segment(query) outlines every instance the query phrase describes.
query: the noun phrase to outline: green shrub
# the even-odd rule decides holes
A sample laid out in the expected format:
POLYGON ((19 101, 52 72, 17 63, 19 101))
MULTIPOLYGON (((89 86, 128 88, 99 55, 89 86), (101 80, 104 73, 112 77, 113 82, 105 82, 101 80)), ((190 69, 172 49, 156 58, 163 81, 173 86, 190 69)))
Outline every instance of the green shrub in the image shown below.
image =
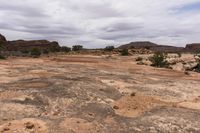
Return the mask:
POLYGON ((195 71, 200 73, 200 60, 197 65, 194 69, 195 69, 195 71))
POLYGON ((106 51, 112 51, 116 48, 113 46, 107 46, 103 49, 106 51))
POLYGON ((83 46, 81 45, 74 45, 73 47, 72 45, 72 50, 75 51, 79 51, 83 49, 83 46))
POLYGON ((37 58, 41 55, 41 51, 37 48, 33 48, 31 51, 31 56, 35 57, 33 58, 37 58))
POLYGON ((177 54, 180 59, 182 56, 182 55, 179 51, 177 54))
POLYGON ((62 46, 61 49, 62 52, 66 52, 67 53, 71 51, 71 48, 66 46, 62 46))
POLYGON ((158 52, 156 53, 151 57, 148 59, 152 62, 152 66, 156 67, 165 68, 169 67, 169 65, 166 59, 166 55, 162 53, 158 52))
POLYGON ((129 53, 128 49, 124 49, 121 51, 121 55, 124 56, 128 56, 129 54, 129 53))

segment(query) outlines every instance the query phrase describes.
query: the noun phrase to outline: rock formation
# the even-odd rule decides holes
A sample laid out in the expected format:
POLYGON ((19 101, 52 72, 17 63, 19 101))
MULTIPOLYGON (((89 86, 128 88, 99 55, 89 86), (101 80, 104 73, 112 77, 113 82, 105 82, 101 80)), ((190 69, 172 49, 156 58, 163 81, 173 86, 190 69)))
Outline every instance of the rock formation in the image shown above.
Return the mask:
POLYGON ((125 49, 136 48, 148 48, 157 46, 157 44, 151 42, 145 41, 143 42, 132 42, 128 44, 123 45, 117 48, 121 49, 125 49))
POLYGON ((191 43, 193 44, 188 44, 186 45, 186 49, 192 51, 196 51, 194 52, 200 51, 200 43, 191 43))
POLYGON ((16 41, 8 41, 6 47, 7 50, 10 51, 29 51, 34 48, 37 48, 41 50, 47 49, 45 50, 58 49, 60 48, 60 47, 58 43, 59 42, 50 42, 46 40, 38 40, 30 41, 18 40, 16 41))
POLYGON ((6 42, 6 38, 2 35, 0 33, 0 42, 6 42))
POLYGON ((45 40, 35 40, 29 41, 21 40, 11 41, 7 41, 5 37, 4 36, 0 34, 0 42, 3 46, 5 51, 29 51, 33 49, 33 48, 37 48, 41 50, 53 50, 51 49, 55 50, 56 48, 56 50, 60 49, 60 47, 58 43, 59 42, 52 42, 45 40))

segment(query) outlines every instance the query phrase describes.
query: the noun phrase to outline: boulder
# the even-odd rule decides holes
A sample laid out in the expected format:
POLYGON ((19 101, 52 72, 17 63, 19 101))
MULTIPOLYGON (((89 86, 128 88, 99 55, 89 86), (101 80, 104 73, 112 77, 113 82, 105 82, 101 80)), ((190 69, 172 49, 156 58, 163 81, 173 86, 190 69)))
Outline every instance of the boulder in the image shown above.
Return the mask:
POLYGON ((184 65, 182 63, 178 63, 176 64, 171 66, 172 69, 178 71, 185 71, 184 65))

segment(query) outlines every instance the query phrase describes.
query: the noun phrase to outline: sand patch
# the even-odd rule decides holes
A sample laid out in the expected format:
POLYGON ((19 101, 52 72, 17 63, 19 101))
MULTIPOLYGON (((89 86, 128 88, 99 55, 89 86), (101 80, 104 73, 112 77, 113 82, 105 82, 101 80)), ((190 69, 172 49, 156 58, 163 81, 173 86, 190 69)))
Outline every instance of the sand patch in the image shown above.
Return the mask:
POLYGON ((141 115, 147 111, 148 111, 158 106, 170 105, 168 104, 170 103, 165 102, 153 97, 149 96, 144 96, 141 95, 137 96, 125 96, 120 99, 112 104, 113 108, 115 109, 115 113, 122 116, 129 117, 136 117, 140 115, 141 115))
POLYGON ((77 118, 66 118, 60 125, 61 128, 64 129, 66 130, 64 131, 72 131, 76 133, 95 133, 99 132, 99 128, 96 122, 89 122, 83 119, 77 118))
POLYGON ((6 91, 4 92, 0 92, 0 100, 3 100, 10 99, 22 96, 24 94, 22 92, 10 91, 6 91))
POLYGON ((49 84, 45 82, 41 82, 39 81, 37 82, 29 82, 25 83, 27 82, 23 83, 17 83, 12 86, 23 89, 27 89, 31 88, 38 89, 36 88, 41 89, 49 86, 49 84))

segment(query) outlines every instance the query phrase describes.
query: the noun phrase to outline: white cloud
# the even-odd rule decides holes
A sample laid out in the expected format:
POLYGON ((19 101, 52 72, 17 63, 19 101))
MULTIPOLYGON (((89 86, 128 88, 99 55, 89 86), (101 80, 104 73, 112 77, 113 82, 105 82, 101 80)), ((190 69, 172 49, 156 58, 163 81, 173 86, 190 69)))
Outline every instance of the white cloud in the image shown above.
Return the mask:
POLYGON ((1 0, 0 11, 0 32, 6 35, 8 39, 42 39, 57 40, 64 45, 71 45, 80 43, 88 47, 103 47, 107 44, 120 44, 127 43, 131 41, 146 40, 158 43, 181 46, 191 42, 200 42, 200 27, 199 29, 200 21, 200 16, 199 14, 200 10, 196 10, 184 8, 191 4, 200 4, 200 0, 125 0, 55 0, 17 0, 1 0))

